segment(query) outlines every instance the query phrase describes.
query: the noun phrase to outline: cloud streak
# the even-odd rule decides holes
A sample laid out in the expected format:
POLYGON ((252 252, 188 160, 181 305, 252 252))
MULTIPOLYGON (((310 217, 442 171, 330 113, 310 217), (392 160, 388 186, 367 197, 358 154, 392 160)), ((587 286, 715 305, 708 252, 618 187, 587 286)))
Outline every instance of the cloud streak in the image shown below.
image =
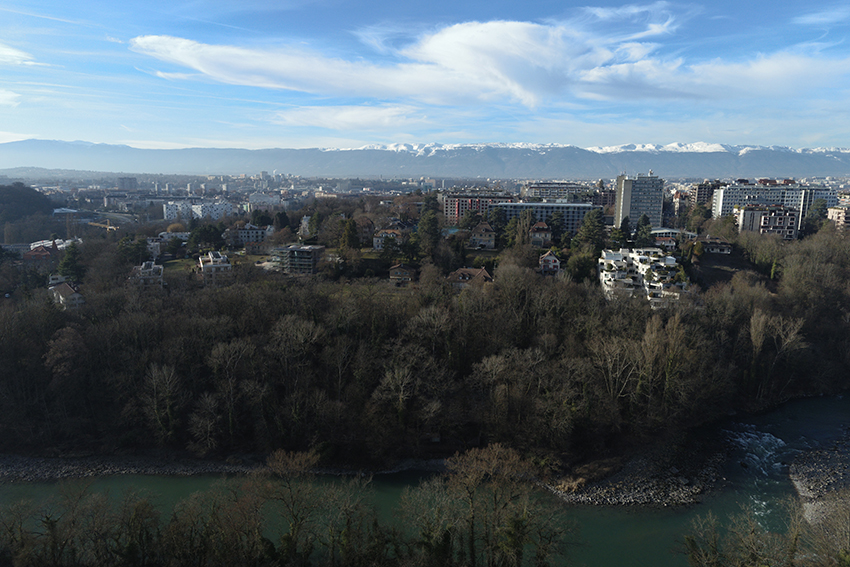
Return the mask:
POLYGON ((0 43, 0 65, 35 65, 37 64, 32 56, 27 53, 4 44, 0 43))
MULTIPOLYGON (((134 51, 183 68, 189 68, 210 79, 229 84, 298 91, 332 97, 363 97, 374 100, 408 100, 431 104, 460 105, 513 101, 532 109, 543 104, 568 102, 572 99, 603 100, 669 100, 721 99, 752 95, 782 97, 826 83, 850 72, 850 59, 827 59, 820 56, 781 52, 733 62, 717 60, 689 64, 681 58, 665 58, 658 43, 638 42, 633 38, 669 34, 669 25, 649 21, 642 33, 632 33, 616 39, 592 34, 573 25, 505 21, 457 23, 423 36, 415 42, 394 52, 397 60, 389 63, 334 58, 300 48, 249 48, 227 45, 212 45, 172 36, 139 36, 129 42, 134 51)), ((593 15, 602 19, 644 12, 629 7, 619 10, 597 10, 593 15)), ((158 76, 171 79, 189 78, 187 74, 159 71, 158 76)))
POLYGON ((18 106, 19 102, 20 95, 16 93, 4 89, 0 89, 0 106, 6 106, 13 107, 18 106))
POLYGON ((415 108, 407 106, 384 106, 378 107, 349 105, 351 106, 310 106, 278 112, 275 116, 274 122, 284 125, 293 126, 312 126, 337 130, 380 130, 426 124, 428 119, 415 108))

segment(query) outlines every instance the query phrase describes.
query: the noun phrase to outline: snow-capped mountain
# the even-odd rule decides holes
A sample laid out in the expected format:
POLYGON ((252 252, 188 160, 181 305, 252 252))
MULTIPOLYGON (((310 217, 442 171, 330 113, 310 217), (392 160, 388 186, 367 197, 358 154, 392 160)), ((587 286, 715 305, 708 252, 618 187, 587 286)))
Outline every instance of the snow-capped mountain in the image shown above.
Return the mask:
POLYGON ((850 150, 842 148, 797 149, 777 146, 739 146, 710 143, 634 144, 615 146, 580 148, 572 145, 516 143, 484 144, 408 144, 370 145, 355 149, 269 149, 257 150, 197 148, 170 150, 137 149, 129 146, 36 140, 0 144, 0 169, 24 167, 136 173, 235 174, 274 170, 303 176, 374 177, 414 177, 425 176, 459 178, 582 179, 611 178, 621 173, 635 174, 651 170, 665 179, 684 178, 850 176, 850 150))

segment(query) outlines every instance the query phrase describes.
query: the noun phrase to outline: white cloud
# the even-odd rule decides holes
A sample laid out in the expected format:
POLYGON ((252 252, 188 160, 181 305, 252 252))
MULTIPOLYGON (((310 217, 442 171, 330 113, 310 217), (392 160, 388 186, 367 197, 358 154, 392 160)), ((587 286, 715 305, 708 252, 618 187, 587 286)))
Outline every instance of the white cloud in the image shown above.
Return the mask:
POLYGON ((34 65, 35 63, 32 56, 22 51, 0 43, 0 64, 19 65, 34 65))
MULTIPOLYGON (((541 23, 510 21, 468 22, 451 25, 421 36, 417 41, 396 50, 385 39, 397 33, 392 28, 372 28, 360 34, 362 41, 395 59, 388 62, 334 58, 300 47, 278 48, 250 48, 227 45, 212 45, 170 36, 139 36, 129 42, 134 51, 186 68, 221 83, 300 91, 328 97, 363 98, 379 101, 408 101, 444 105, 517 102, 529 108, 581 100, 667 100, 724 99, 755 95, 779 98, 795 95, 815 87, 842 84, 850 70, 850 59, 827 59, 817 52, 803 53, 780 52, 732 62, 721 60, 694 63, 663 55, 663 45, 637 39, 670 34, 676 25, 668 4, 661 2, 649 5, 586 10, 595 22, 565 22, 541 23), (627 19, 632 27, 614 35, 593 32, 593 24, 616 19, 627 19)), ((339 116, 325 115, 343 125, 349 116, 372 114, 377 124, 386 119, 399 120, 393 106, 337 107, 346 111, 339 116)), ((315 108, 302 114, 283 112, 280 120, 327 122, 315 108)), ((192 74, 158 71, 160 78, 189 79, 192 74)), ((362 120, 351 118, 353 125, 362 120)))
POLYGON ((18 105, 20 96, 19 94, 4 89, 0 89, 0 106, 9 106, 14 107, 18 105))
POLYGON ((274 122, 281 124, 295 126, 314 126, 337 130, 376 130, 420 124, 426 122, 426 118, 419 113, 417 109, 406 106, 383 106, 379 107, 361 106, 342 106, 326 107, 312 106, 283 111, 276 114, 274 122))
POLYGON ((802 25, 825 26, 832 26, 850 19, 850 7, 842 5, 836 6, 830 9, 812 13, 797 17, 792 20, 793 23, 802 25))

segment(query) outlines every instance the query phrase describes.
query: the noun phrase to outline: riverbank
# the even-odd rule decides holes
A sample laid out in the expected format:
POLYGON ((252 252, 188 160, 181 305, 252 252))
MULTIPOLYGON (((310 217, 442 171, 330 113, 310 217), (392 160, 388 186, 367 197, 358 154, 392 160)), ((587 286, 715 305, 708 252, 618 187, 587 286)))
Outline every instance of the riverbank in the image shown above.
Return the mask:
POLYGON ((185 457, 176 457, 168 459, 160 459, 148 457, 111 456, 56 457, 44 457, 9 455, 0 455, 0 483, 13 482, 53 481, 74 478, 119 475, 164 475, 177 476, 231 474, 246 474, 258 470, 264 463, 235 458, 228 461, 210 461, 185 457))
POLYGON ((697 445, 684 447, 661 445, 636 455, 615 457, 590 463, 578 467, 570 474, 546 486, 567 503, 580 505, 663 507, 691 505, 700 502, 706 493, 710 491, 721 477, 721 469, 727 458, 726 452, 722 447, 697 445))
POLYGON ((825 447, 804 451, 797 456, 789 467, 789 476, 802 503, 804 518, 811 524, 816 524, 822 521, 832 513, 838 505, 845 503, 838 493, 850 489, 850 426, 845 426, 840 437, 825 447))

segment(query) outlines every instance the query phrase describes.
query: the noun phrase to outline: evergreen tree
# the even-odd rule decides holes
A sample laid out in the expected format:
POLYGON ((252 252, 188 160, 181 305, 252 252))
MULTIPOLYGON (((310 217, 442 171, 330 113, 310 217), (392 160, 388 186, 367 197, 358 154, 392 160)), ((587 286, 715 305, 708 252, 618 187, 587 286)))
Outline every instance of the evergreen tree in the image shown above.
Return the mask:
POLYGON ((629 216, 625 216, 621 222, 619 229, 623 234, 627 241, 632 239, 632 230, 630 224, 630 220, 629 216))
POLYGON ((652 227, 646 214, 642 214, 638 221, 635 236, 635 245, 640 248, 652 245, 653 241, 651 233, 652 227))
POLYGON ((499 248, 505 245, 505 230, 508 223, 504 209, 496 207, 490 209, 488 216, 488 222, 495 233, 496 240, 495 244, 497 248, 499 248))
POLYGON ((418 240, 420 254, 424 257, 431 257, 439 242, 440 232, 439 221, 436 214, 433 210, 429 209, 423 212, 419 222, 416 235, 418 240))
POLYGON ((85 274, 85 268, 81 262, 81 253, 75 242, 70 244, 65 250, 64 255, 58 267, 59 274, 73 281, 78 282, 82 280, 85 274))
POLYGON ((572 247, 575 248, 583 244, 589 244, 598 253, 604 247, 605 236, 604 217, 601 209, 593 209, 584 215, 582 224, 572 242, 572 247))
POLYGON ((285 212, 281 211, 276 213, 273 220, 273 225, 276 230, 280 230, 290 225, 288 216, 285 212))
POLYGON ((556 211, 550 218, 547 223, 550 228, 552 235, 552 242, 559 242, 563 236, 564 232, 564 222, 563 213, 560 211, 556 211))
POLYGON ((359 249, 360 245, 359 238, 357 232, 357 225, 355 219, 350 219, 341 221, 343 228, 340 240, 340 248, 359 249))

